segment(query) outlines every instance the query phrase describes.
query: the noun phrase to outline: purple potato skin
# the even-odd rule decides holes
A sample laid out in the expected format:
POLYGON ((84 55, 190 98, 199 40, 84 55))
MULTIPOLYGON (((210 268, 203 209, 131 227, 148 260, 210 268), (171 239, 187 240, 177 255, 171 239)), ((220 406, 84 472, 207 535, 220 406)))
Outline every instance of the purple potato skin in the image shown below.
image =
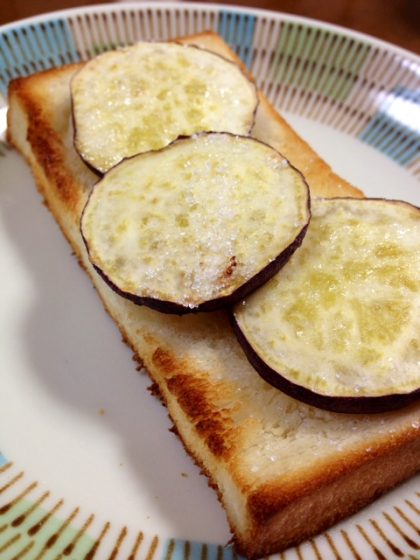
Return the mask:
POLYGON ((206 312, 211 312, 223 309, 231 306, 247 296, 274 276, 287 262, 296 250, 301 245, 307 230, 309 224, 305 224, 294 241, 273 260, 267 265, 247 281, 231 293, 227 295, 207 301, 193 308, 170 301, 166 301, 144 296, 141 296, 120 290, 101 269, 93 265, 97 272, 110 287, 116 293, 138 305, 143 305, 160 312, 168 314, 184 315, 189 313, 206 312))
POLYGON ((237 322, 232 307, 228 311, 231 326, 249 362, 260 376, 268 383, 289 396, 307 404, 331 412, 349 414, 373 414, 387 412, 405 407, 420 399, 420 389, 407 393, 397 393, 378 396, 354 396, 323 395, 300 385, 294 383, 269 366, 252 347, 237 322))

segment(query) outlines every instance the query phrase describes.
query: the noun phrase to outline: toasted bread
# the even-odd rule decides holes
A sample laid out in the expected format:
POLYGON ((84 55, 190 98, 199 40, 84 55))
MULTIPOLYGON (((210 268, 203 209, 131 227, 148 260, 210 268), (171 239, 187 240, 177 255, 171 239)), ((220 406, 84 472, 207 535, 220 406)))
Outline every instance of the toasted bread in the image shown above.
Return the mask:
MULTIPOLYGON (((122 298, 112 291, 93 269, 86 254, 79 227, 81 213, 96 177, 74 151, 69 82, 80 65, 75 64, 12 80, 9 91, 8 138, 30 165, 38 188, 81 263, 89 274, 108 312, 118 325, 125 339, 146 369, 167 408, 184 447, 207 475, 225 509, 237 551, 251 559, 277 552, 320 532, 344 517, 355 512, 420 469, 420 432, 416 427, 420 419, 420 405, 412 405, 400 411, 367 416, 326 412, 292 399, 264 382, 251 367, 237 341, 224 311, 181 316, 165 315, 122 298)), ((363 196, 360 191, 335 175, 327 164, 301 139, 260 93, 260 102, 252 135, 277 149, 306 176, 312 195, 329 196, 363 196)), ((235 59, 225 43, 214 33, 204 33, 184 40, 235 59)))

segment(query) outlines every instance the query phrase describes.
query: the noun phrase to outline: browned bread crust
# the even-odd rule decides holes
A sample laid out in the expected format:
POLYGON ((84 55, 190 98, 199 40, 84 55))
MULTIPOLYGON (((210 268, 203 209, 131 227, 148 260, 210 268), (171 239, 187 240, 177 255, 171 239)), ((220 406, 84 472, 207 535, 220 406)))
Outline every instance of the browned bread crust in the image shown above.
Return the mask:
MULTIPOLYGON (((8 138, 31 166, 37 187, 83 266, 90 275, 107 310, 117 323, 125 339, 144 365, 167 407, 176 429, 186 449, 209 477, 226 511, 238 552, 252 559, 282 550, 319 532, 374 500, 381 494, 420 469, 420 431, 415 428, 420 420, 420 404, 401 411, 365 417, 328 413, 295 401, 265 383, 249 365, 232 332, 224 312, 177 317, 165 315, 131 303, 112 292, 93 270, 87 258, 79 230, 81 212, 96 177, 83 163, 73 149, 69 81, 79 65, 72 65, 13 80, 9 88, 8 138)), ((254 135, 277 148, 306 175, 312 194, 324 196, 362 196, 361 192, 338 177, 285 122, 261 95, 254 135)), ((211 32, 184 39, 234 57, 220 38, 211 32)))

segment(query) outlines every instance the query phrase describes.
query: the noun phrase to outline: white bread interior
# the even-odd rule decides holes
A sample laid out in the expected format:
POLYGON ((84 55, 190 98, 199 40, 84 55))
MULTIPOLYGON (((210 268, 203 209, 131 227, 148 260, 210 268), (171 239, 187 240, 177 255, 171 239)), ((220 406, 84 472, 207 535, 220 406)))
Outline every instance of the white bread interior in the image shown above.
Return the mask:
MULTIPOLYGON (((79 229, 80 214, 96 178, 74 151, 69 86, 70 79, 80 65, 76 64, 13 80, 9 90, 8 140, 18 149, 32 169, 37 187, 83 266, 90 275, 107 310, 117 323, 125 339, 149 374, 155 390, 164 401, 180 438, 188 452, 208 476, 226 512, 237 551, 251 559, 276 552, 316 534, 369 503, 420 469, 420 456, 420 404, 399 411, 371 416, 334 414, 297 402, 265 383, 250 366, 234 336, 224 312, 195 314, 181 317, 165 315, 131 303, 112 292, 89 264, 79 229)), ((336 175, 278 114, 261 93, 253 135, 276 148, 306 176, 312 195, 329 196, 362 196, 361 192, 336 175)), ((184 40, 235 58, 225 43, 215 34, 208 32, 184 40)))

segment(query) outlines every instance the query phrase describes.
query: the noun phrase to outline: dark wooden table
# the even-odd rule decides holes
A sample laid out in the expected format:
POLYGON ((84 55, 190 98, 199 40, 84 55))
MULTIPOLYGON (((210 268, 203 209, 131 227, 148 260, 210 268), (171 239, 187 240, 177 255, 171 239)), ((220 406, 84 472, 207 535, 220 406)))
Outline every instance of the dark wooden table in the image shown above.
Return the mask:
MULTIPOLYGON (((371 35, 412 51, 420 55, 420 0, 231 0, 224 2, 213 0, 212 3, 239 5, 274 10, 317 19, 342 26, 371 35)), ((19 19, 43 13, 61 9, 93 4, 106 3, 106 0, 32 0, 28 1, 16 0, 0 0, 0 25, 19 19)))

